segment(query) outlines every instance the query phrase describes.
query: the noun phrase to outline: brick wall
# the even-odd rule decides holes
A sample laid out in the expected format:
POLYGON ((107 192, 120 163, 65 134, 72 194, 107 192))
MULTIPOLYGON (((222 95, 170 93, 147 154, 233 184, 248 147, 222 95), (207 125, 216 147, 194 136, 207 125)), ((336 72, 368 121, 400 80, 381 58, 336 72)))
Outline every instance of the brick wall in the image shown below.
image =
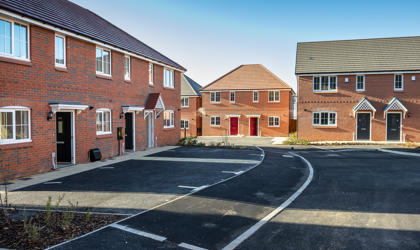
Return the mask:
MULTIPOLYGON (((200 109, 202 104, 201 103, 202 100, 200 96, 189 96, 189 107, 182 107, 181 110, 181 119, 188 120, 189 122, 189 127, 186 131, 186 136, 198 136, 202 134, 196 132, 201 129, 201 122, 202 124, 201 114, 199 113, 199 109, 200 109)), ((184 138, 184 129, 181 129, 180 135, 182 139, 183 136, 184 138)))

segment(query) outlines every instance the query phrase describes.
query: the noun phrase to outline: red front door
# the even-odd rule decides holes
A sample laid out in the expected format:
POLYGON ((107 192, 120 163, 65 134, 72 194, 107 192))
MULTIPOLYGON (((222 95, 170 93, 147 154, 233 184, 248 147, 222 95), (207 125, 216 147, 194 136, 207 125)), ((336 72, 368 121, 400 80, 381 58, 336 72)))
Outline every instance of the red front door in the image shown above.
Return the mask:
POLYGON ((238 135, 238 117, 231 117, 230 120, 230 135, 238 135))
POLYGON ((258 118, 250 118, 250 136, 258 136, 258 118))

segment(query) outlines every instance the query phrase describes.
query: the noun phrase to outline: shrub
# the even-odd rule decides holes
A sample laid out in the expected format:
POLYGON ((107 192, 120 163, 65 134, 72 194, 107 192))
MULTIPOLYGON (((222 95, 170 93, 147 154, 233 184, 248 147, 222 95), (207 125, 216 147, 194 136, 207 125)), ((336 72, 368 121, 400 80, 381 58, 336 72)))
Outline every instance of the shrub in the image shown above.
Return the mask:
POLYGON ((177 145, 182 146, 205 146, 205 144, 203 143, 199 143, 196 136, 191 136, 184 138, 180 139, 177 145))
POLYGON ((300 140, 297 136, 297 133, 295 132, 291 134, 290 134, 287 140, 284 141, 283 144, 290 145, 308 145, 309 143, 309 141, 301 139, 300 140))

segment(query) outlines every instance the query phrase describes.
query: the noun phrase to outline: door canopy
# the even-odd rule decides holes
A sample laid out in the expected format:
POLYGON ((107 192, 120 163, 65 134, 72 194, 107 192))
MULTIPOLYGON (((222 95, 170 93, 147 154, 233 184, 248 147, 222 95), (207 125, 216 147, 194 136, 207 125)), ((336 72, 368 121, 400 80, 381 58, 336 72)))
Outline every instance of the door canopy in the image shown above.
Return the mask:
POLYGON ((165 106, 164 104, 160 93, 150 93, 147 98, 146 100, 144 116, 146 118, 147 115, 151 113, 155 113, 155 118, 163 111, 165 110, 165 106))
POLYGON ((398 98, 395 97, 385 106, 384 111, 384 118, 385 118, 387 113, 391 111, 399 111, 403 113, 403 117, 405 118, 408 111, 407 109, 398 98))
POLYGON ((355 114, 359 111, 371 111, 373 114, 373 118, 374 118, 376 110, 371 103, 365 96, 353 109, 353 114, 355 118, 355 114))

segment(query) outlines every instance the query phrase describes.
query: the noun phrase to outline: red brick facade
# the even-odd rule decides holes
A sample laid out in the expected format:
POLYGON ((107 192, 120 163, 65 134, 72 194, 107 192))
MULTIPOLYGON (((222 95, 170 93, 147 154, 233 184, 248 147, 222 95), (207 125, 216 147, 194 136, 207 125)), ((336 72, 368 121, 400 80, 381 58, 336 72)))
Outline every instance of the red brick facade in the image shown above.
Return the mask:
POLYGON ((202 106, 202 97, 200 96, 188 96, 189 100, 189 106, 187 107, 181 107, 181 120, 187 120, 189 124, 189 128, 184 131, 184 129, 181 129, 181 133, 180 134, 181 138, 185 136, 201 136, 202 134, 202 119, 201 114, 199 110, 202 106))
MULTIPOLYGON (((111 67, 112 77, 103 77, 96 75, 95 64, 95 44, 76 39, 69 36, 66 37, 66 62, 67 69, 56 69, 54 62, 54 32, 31 24, 30 29, 30 62, 17 61, 0 57, 0 107, 11 106, 21 106, 29 108, 31 125, 31 142, 0 145, 0 178, 14 178, 50 170, 52 166, 52 153, 56 151, 56 114, 47 122, 47 116, 51 109, 47 101, 53 100, 77 102, 91 106, 80 113, 75 112, 75 163, 89 162, 88 150, 94 148, 99 148, 102 152, 103 158, 113 157, 119 154, 119 146, 117 138, 117 127, 125 127, 125 120, 122 114, 122 105, 127 104, 131 105, 144 106, 148 94, 154 92, 160 93, 166 109, 175 111, 175 128, 164 129, 162 112, 154 121, 155 145, 160 146, 176 144, 179 138, 180 111, 180 80, 181 74, 178 70, 174 72, 174 81, 175 89, 163 88, 163 66, 154 63, 154 86, 149 86, 148 73, 149 62, 131 57, 131 81, 124 81, 124 54, 112 50, 111 59, 111 67), (100 108, 109 108, 112 112, 112 134, 97 136, 96 131, 96 111, 100 108)), ((146 149, 146 126, 143 112, 135 113, 135 150, 142 150, 146 149)))

